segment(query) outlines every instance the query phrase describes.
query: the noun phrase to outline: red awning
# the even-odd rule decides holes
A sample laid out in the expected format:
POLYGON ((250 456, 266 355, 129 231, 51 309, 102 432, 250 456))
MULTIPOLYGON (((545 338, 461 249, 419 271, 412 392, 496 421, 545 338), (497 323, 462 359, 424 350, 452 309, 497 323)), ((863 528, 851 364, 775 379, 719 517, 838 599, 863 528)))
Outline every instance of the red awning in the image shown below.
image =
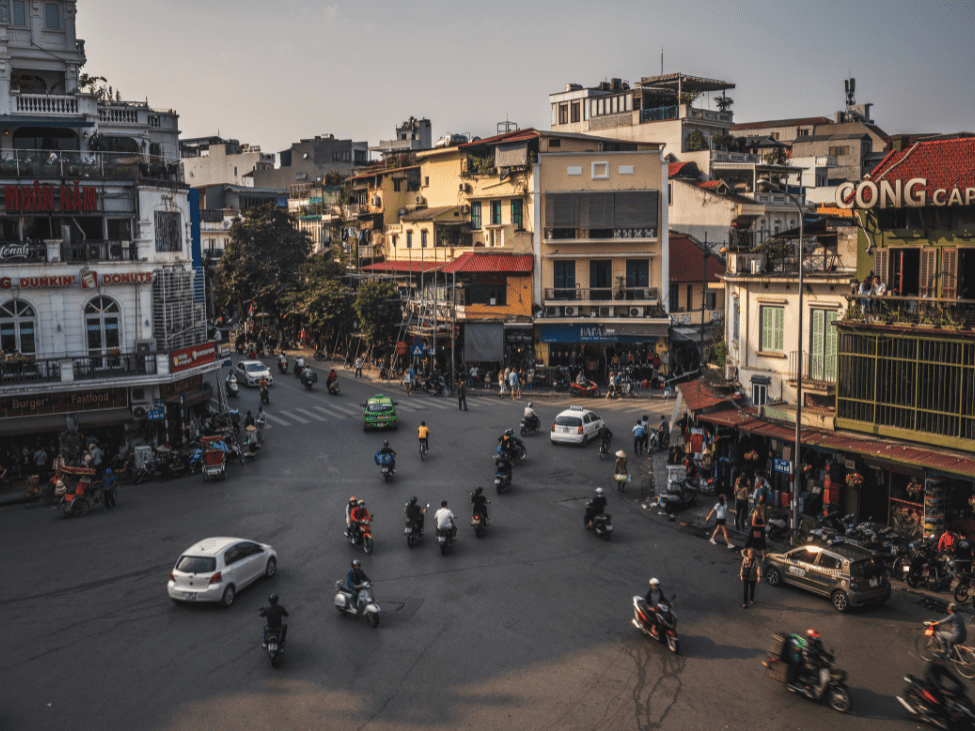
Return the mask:
POLYGON ((445 273, 501 273, 530 275, 532 271, 534 256, 528 255, 475 253, 467 252, 450 262, 444 269, 445 273))
POLYGON ((418 259, 419 260, 393 260, 371 264, 366 266, 362 267, 363 271, 402 273, 419 273, 441 268, 443 264, 438 262, 418 259))

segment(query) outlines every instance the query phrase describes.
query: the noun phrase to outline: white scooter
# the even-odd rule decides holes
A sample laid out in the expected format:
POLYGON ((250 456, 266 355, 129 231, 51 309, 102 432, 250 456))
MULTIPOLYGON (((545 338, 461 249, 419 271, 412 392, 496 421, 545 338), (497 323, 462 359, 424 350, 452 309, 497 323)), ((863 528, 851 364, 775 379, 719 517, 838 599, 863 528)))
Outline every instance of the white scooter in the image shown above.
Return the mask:
POLYGON ((353 594, 344 580, 336 581, 336 594, 334 598, 334 604, 339 612, 356 616, 364 615, 370 626, 374 628, 378 626, 380 621, 380 607, 374 602, 371 590, 371 582, 364 582, 357 585, 358 593, 356 605, 353 605, 353 594))

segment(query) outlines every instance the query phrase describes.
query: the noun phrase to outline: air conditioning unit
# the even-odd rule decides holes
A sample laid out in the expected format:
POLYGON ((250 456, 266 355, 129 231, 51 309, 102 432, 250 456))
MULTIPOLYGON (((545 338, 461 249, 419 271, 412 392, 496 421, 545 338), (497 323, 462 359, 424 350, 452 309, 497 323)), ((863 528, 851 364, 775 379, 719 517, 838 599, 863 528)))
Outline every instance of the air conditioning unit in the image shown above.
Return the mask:
POLYGON ((754 259, 750 261, 751 267, 751 274, 756 275, 761 274, 762 266, 762 261, 758 259, 754 259))
POLYGON ((416 205, 425 205, 426 201, 424 197, 422 196, 417 196, 416 199, 416 205))
POLYGON ((377 196, 374 196, 372 200, 372 205, 378 207, 382 205, 382 201, 381 197, 377 196))
POLYGON ((545 318, 556 318, 561 317, 562 313, 562 307, 547 307, 545 310, 545 318))
POLYGON ((139 405, 134 405, 131 410, 134 418, 137 420, 142 420, 146 419, 147 415, 147 410, 145 406, 139 405))
POLYGON ((131 391, 131 399, 132 405, 143 404, 148 403, 150 398, 148 391, 144 388, 133 388, 131 391))
POLYGON ((463 182, 459 184, 459 191, 463 193, 470 193, 472 189, 470 185, 463 182))
POLYGON ((566 306, 564 309, 565 317, 575 317, 579 316, 579 307, 575 306, 566 306))
POLYGON ((599 309, 599 317, 614 317, 614 308, 611 306, 600 306, 599 309))
POLYGON ((734 364, 730 362, 726 362, 725 367, 725 380, 729 382, 734 382, 737 378, 737 369, 734 364))
POLYGON ((462 215, 466 215, 470 213, 470 206, 465 204, 466 205, 462 205, 460 210, 462 215))
POLYGON ((629 307, 629 317, 644 317, 644 308, 640 307, 629 307))
POLYGON ((224 219, 223 222, 223 227, 224 229, 228 229, 231 227, 232 223, 233 222, 228 219, 224 219))
POLYGON ((152 346, 151 341, 136 341, 136 354, 149 354, 152 350, 152 346))

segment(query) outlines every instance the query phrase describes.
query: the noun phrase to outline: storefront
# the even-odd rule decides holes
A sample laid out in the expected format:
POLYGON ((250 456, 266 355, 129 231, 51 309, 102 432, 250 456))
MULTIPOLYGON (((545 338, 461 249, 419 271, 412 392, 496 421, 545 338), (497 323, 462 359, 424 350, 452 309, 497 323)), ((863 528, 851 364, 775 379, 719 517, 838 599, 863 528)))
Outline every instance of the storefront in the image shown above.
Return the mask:
POLYGON ((642 380, 650 380, 667 361, 667 326, 662 324, 613 323, 575 324, 538 324, 538 338, 542 346, 539 356, 544 365, 551 367, 568 367, 573 374, 582 369, 589 378, 602 381, 608 377, 609 371, 619 367, 633 366, 636 370, 636 377, 642 380))

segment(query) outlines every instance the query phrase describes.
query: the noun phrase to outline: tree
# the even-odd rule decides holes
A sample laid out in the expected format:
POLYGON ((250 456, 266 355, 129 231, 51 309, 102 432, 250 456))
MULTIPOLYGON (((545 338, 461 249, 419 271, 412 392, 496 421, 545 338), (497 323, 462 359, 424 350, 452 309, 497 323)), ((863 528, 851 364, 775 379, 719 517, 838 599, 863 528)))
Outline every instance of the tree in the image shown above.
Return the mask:
POLYGON ((788 157, 784 148, 780 147, 777 147, 765 155, 765 163, 770 164, 779 165, 786 164, 788 157))
POLYGON ((332 342, 344 330, 351 327, 355 314, 352 306, 354 295, 350 288, 343 284, 337 277, 345 272, 345 265, 342 258, 334 250, 331 258, 321 254, 311 257, 302 267, 301 277, 303 281, 301 289, 285 296, 284 300, 288 314, 303 315, 311 333, 327 342, 332 342))
POLYGON ((383 344, 399 329, 402 317, 399 292, 395 282, 372 280, 360 285, 354 304, 354 308, 359 318, 360 328, 367 343, 371 346, 383 344))
POLYGON ((286 295, 300 289, 302 270, 313 245, 308 234, 298 230, 293 215, 271 205, 248 210, 243 219, 236 221, 230 229, 230 241, 215 271, 215 296, 220 306, 235 305, 239 316, 245 316, 252 302, 259 311, 269 312, 278 322, 279 327, 287 306, 286 295))

